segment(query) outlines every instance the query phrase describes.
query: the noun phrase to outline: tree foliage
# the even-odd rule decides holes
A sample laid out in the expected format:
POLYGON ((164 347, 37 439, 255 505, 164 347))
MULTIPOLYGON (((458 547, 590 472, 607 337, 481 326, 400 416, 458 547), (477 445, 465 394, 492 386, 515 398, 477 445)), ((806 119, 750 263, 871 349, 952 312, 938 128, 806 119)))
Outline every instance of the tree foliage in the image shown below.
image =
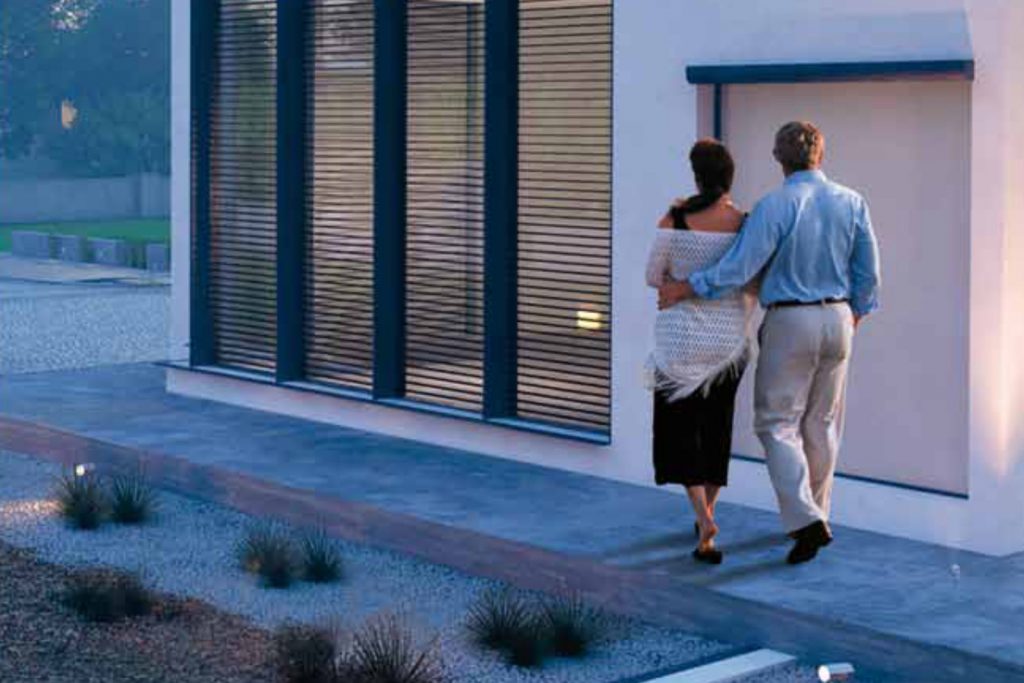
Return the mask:
POLYGON ((1 0, 0 13, 0 156, 11 159, 37 154, 58 162, 66 174, 86 176, 122 175, 143 172, 169 172, 169 81, 170 61, 169 0, 1 0), (62 126, 61 108, 66 100, 78 111, 71 127, 62 126))

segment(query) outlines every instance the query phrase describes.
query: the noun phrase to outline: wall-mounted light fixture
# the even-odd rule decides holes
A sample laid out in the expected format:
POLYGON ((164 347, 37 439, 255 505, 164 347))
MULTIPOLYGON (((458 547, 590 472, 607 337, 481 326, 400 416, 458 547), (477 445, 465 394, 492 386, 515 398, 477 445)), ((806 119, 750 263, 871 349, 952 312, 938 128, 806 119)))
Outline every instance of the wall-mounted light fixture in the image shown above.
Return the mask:
POLYGON ((75 464, 73 470, 76 477, 84 477, 86 476, 95 470, 95 465, 92 463, 79 463, 75 464))
POLYGON ((596 311, 578 310, 576 316, 576 325, 578 329, 592 331, 600 331, 603 327, 603 317, 601 313, 596 311))

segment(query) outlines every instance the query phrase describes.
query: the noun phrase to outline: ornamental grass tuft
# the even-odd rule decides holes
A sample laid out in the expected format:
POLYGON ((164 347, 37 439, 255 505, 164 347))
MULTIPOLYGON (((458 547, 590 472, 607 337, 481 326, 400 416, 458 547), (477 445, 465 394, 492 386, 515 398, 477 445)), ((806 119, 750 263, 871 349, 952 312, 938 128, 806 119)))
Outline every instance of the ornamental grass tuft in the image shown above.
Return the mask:
POLYGON ((146 589, 137 575, 106 569, 95 569, 76 572, 69 578, 66 590, 63 596, 63 602, 86 620, 92 622, 109 623, 149 614, 155 602, 150 592, 146 589))
POLYGON ((302 540, 302 562, 303 578, 312 583, 329 583, 338 581, 342 576, 342 559, 339 551, 334 541, 321 528, 307 533, 302 540))
POLYGON ((297 578, 299 568, 298 554, 295 544, 289 534, 282 528, 268 524, 251 527, 237 549, 239 560, 243 569, 260 577, 265 586, 280 589, 289 588, 297 578))
POLYGON ((329 629, 305 625, 286 625, 277 630, 274 636, 275 667, 279 680, 285 683, 342 683, 339 667, 338 639, 336 634, 329 629))
POLYGON ((542 624, 535 620, 531 625, 530 629, 514 635, 502 650, 508 663, 514 666, 522 668, 537 668, 543 665, 548 653, 547 644, 543 636, 542 624))
POLYGON ((156 495, 152 488, 141 474, 117 475, 112 479, 110 489, 110 518, 117 523, 127 525, 135 525, 144 524, 152 518, 156 507, 156 495))
POLYGON ((449 678, 436 641, 424 646, 417 645, 410 630, 397 615, 386 615, 372 620, 353 636, 352 643, 345 659, 345 665, 339 680, 345 683, 446 683, 449 678))
POLYGON ((587 605, 579 594, 567 594, 548 599, 543 603, 541 620, 545 631, 545 636, 553 653, 559 656, 571 658, 581 658, 590 653, 597 642, 606 636, 608 620, 601 612, 587 605))
POLYGON ((96 530, 102 522, 108 507, 105 491, 93 476, 77 476, 70 472, 61 477, 58 483, 56 495, 59 513, 72 528, 82 530, 96 530))
POLYGON ((542 663, 544 655, 543 629, 533 606, 523 595, 508 588, 488 590, 471 608, 465 625, 473 640, 481 647, 500 652, 514 665, 524 667, 535 667, 542 663))

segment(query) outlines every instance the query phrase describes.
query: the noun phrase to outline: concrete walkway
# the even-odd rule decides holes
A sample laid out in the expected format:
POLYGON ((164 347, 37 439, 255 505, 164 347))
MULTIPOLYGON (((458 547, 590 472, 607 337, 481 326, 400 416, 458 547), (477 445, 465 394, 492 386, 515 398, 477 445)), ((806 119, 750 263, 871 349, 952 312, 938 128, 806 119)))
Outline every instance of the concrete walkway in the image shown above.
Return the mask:
POLYGON ((816 562, 794 569, 783 564, 786 546, 774 515, 734 506, 723 506, 720 514, 726 563, 718 568, 696 567, 688 555, 694 540, 682 498, 660 490, 634 486, 166 394, 160 367, 134 366, 0 377, 0 416, 36 423, 132 448, 173 455, 186 460, 313 493, 594 562, 610 568, 675 580, 747 603, 765 615, 764 607, 806 616, 817 624, 832 623, 934 647, 937 654, 956 652, 977 656, 979 662, 1002 663, 1014 674, 998 680, 1024 680, 1024 557, 997 559, 846 529, 837 529, 837 540, 816 562))

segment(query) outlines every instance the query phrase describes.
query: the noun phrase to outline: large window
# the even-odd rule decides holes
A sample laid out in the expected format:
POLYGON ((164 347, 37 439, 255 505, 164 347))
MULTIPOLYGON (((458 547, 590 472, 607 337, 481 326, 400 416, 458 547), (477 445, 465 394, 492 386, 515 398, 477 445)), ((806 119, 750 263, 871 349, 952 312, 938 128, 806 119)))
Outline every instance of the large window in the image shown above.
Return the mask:
POLYGON ((196 289, 193 342, 193 363, 261 373, 277 381, 406 404, 603 441, 610 431, 611 148, 612 0, 395 0, 393 11, 376 13, 376 0, 193 0, 194 12, 210 15, 209 65, 202 61, 204 42, 194 54, 197 136, 195 189, 196 289))
POLYGON ((611 189, 611 53, 612 9, 610 0, 520 0, 519 222, 518 227, 518 350, 517 404, 519 417, 606 431, 610 425, 611 189))
POLYGON ((276 134, 276 6, 274 0, 220 0, 219 9, 215 80, 210 111, 210 240, 208 304, 210 312, 214 361, 221 365, 273 373, 276 359, 276 159, 274 142, 276 134))
POLYGON ((406 388, 407 398, 480 412, 483 393, 483 153, 484 5, 432 0, 410 0, 408 7, 407 249, 406 388))
POLYGON ((367 390, 372 389, 373 344, 373 117, 374 9, 372 0, 315 0, 310 5, 307 27, 308 116, 307 245, 306 282, 306 374, 310 380, 367 390))

